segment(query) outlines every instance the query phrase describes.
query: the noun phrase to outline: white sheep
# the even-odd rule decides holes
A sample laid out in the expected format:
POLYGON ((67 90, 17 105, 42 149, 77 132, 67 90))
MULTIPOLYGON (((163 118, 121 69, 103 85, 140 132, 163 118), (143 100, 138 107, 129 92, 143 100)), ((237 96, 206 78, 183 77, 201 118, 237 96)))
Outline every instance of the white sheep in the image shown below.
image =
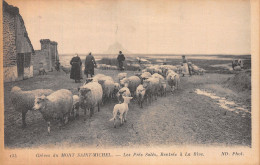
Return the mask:
POLYGON ((56 91, 51 94, 48 96, 43 95, 41 96, 37 96, 35 97, 35 101, 33 109, 35 110, 39 110, 43 116, 48 125, 48 133, 50 133, 50 124, 51 120, 55 119, 59 119, 60 121, 60 125, 62 124, 66 124, 70 116, 72 110, 73 104, 73 97, 72 92, 66 89, 62 89, 57 91, 56 91))
POLYGON ((141 83, 137 88, 136 91, 136 97, 138 101, 138 103, 140 106, 140 108, 143 108, 143 103, 146 91, 146 90, 141 83))
POLYGON ((96 106, 98 107, 98 111, 100 111, 100 103, 102 103, 103 93, 102 87, 99 83, 94 81, 95 82, 90 82, 79 88, 80 108, 84 109, 84 113, 85 117, 84 120, 86 120, 86 111, 87 109, 90 110, 90 117, 93 115, 94 111, 94 107, 96 106))
POLYGON ((29 111, 27 110, 32 110, 34 105, 34 101, 36 96, 44 95, 48 95, 52 93, 53 91, 49 89, 40 89, 29 91, 22 91, 20 87, 14 86, 11 91, 11 102, 15 110, 22 113, 22 126, 25 127, 26 127, 26 123, 25 118, 26 120, 26 113, 29 111))
POLYGON ((175 89, 179 89, 180 79, 179 75, 176 73, 169 73, 166 79, 167 79, 167 82, 170 87, 171 87, 171 88, 172 93, 175 89))
POLYGON ((114 121, 114 128, 116 128, 116 121, 118 114, 119 116, 119 118, 121 122, 121 126, 123 123, 124 122, 126 122, 126 117, 128 110, 129 110, 128 105, 130 102, 130 100, 134 97, 123 97, 124 101, 124 102, 120 104, 116 104, 114 107, 113 112, 113 118, 110 119, 110 121, 114 121))
POLYGON ((151 77, 151 73, 149 72, 143 72, 141 75, 142 80, 143 79, 147 79, 151 77))
POLYGON ((119 73, 117 76, 119 84, 121 79, 122 81, 122 79, 127 77, 127 73, 119 73))

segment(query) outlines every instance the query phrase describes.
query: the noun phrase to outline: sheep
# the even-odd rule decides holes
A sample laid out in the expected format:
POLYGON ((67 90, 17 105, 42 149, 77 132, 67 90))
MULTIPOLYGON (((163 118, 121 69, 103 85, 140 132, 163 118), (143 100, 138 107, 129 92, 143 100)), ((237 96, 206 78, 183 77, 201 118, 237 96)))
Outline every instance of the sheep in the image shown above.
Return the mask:
POLYGON ((100 80, 99 83, 101 84, 103 92, 103 103, 107 101, 108 101, 109 98, 112 98, 112 94, 113 94, 115 88, 115 84, 114 81, 109 80, 111 79, 103 79, 105 80, 100 80))
POLYGON ((204 75, 205 71, 205 69, 199 68, 199 73, 200 75, 204 75))
POLYGON ((128 87, 130 91, 132 96, 134 96, 134 94, 136 90, 137 87, 139 87, 137 86, 141 84, 141 79, 139 77, 135 76, 132 76, 128 78, 124 78, 124 79, 120 81, 120 84, 122 84, 127 87, 128 87))
POLYGON ((172 70, 168 70, 166 73, 166 78, 169 74, 173 73, 171 74, 178 74, 176 72, 172 70))
POLYGON ((26 127, 26 123, 25 118, 26 120, 26 112, 27 114, 28 110, 32 110, 34 105, 34 101, 36 96, 39 96, 44 94, 47 95, 51 94, 53 91, 49 89, 38 89, 30 91, 22 91, 20 87, 14 86, 11 90, 11 102, 15 110, 22 113, 22 126, 23 128, 26 127))
POLYGON ((117 76, 119 84, 121 82, 119 81, 127 77, 127 73, 119 73, 117 76))
POLYGON ((114 107, 113 112, 113 118, 110 119, 110 121, 114 121, 114 128, 116 128, 116 119, 119 114, 119 117, 121 125, 124 123, 122 122, 126 122, 126 117, 128 110, 129 110, 128 105, 130 102, 130 100, 134 97, 123 97, 124 101, 124 102, 120 104, 116 104, 114 107))
POLYGON ((68 122, 68 118, 69 118, 72 111, 73 105, 73 97, 72 92, 66 89, 62 89, 52 93, 48 96, 43 95, 41 96, 37 96, 35 97, 35 101, 33 109, 35 110, 39 110, 47 123, 48 127, 48 133, 50 133, 50 124, 51 120, 55 119, 59 119, 60 121, 60 127, 61 125, 61 124, 65 124, 68 122))
POLYGON ((79 96, 77 95, 73 95, 73 108, 74 118, 77 117, 79 117, 79 96))
POLYGON ((93 81, 97 81, 106 76, 103 74, 98 74, 93 77, 93 81))
POLYGON ((167 78, 167 82, 168 84, 171 88, 171 92, 175 91, 173 90, 175 89, 179 89, 180 79, 179 75, 176 73, 170 73, 169 75, 168 73, 166 80, 167 78))
POLYGON ((44 68, 39 68, 39 75, 47 75, 47 74, 44 68))
POLYGON ((145 79, 149 79, 147 78, 151 77, 151 73, 149 72, 143 72, 141 76, 142 79, 144 80, 145 79))
POLYGON ((160 87, 160 80, 157 78, 152 77, 148 79, 143 81, 143 86, 146 90, 146 97, 151 104, 153 97, 154 96, 156 101, 157 97, 160 87))
POLYGON ((71 71, 69 67, 65 67, 61 65, 62 66, 60 66, 62 70, 66 73, 66 75, 70 73, 71 71))
POLYGON ((98 113, 100 110, 100 103, 102 103, 103 93, 102 86, 97 82, 93 81, 86 84, 79 88, 79 96, 80 100, 79 103, 81 108, 84 109, 84 113, 85 117, 84 118, 84 122, 86 119, 86 111, 87 109, 90 110, 90 116, 91 118, 94 112, 94 107, 97 106, 98 108, 98 113))
POLYGON ((142 84, 141 84, 137 87, 136 92, 136 97, 138 101, 138 103, 140 106, 140 108, 143 108, 143 103, 146 91, 142 84))
POLYGON ((120 89, 117 94, 117 99, 119 103, 122 103, 123 101, 123 96, 127 97, 131 97, 131 93, 128 87, 124 87, 120 89))
POLYGON ((111 98, 115 87, 114 86, 114 82, 112 78, 113 77, 102 75, 103 74, 100 74, 96 75, 93 79, 93 81, 97 81, 102 87, 103 93, 103 101, 102 103, 106 102, 109 98, 111 98))

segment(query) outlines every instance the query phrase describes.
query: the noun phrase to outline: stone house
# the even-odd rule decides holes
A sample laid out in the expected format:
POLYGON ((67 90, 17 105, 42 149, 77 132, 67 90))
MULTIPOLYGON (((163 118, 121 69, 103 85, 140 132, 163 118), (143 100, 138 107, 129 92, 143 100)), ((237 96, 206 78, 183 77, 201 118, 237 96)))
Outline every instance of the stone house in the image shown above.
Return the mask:
POLYGON ((34 71, 37 72, 38 72, 39 68, 43 68, 47 71, 53 71, 55 67, 55 63, 60 60, 59 59, 57 47, 57 42, 49 40, 50 39, 42 39, 40 40, 41 46, 41 50, 37 50, 35 51, 34 64, 34 71))
POLYGON ((33 62, 34 50, 30 40, 22 17, 19 13, 19 9, 18 8, 8 4, 7 2, 3 1, 3 55, 4 77, 4 82, 7 82, 21 80, 33 77, 33 62))

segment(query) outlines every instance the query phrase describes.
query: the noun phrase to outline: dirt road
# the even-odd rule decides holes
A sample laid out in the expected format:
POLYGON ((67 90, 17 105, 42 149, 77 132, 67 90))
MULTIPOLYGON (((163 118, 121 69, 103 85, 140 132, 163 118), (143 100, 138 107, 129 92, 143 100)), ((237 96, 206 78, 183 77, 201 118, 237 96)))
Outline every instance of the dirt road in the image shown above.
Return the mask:
MULTIPOLYGON (((201 76, 183 77, 181 80, 181 88, 172 95, 168 92, 167 97, 160 97, 150 105, 145 104, 143 109, 139 108, 135 101, 131 102, 126 122, 123 126, 113 127, 113 122, 109 121, 112 116, 112 112, 115 102, 113 101, 101 107, 101 112, 95 112, 93 117, 85 122, 83 120, 83 112, 79 112, 81 116, 79 120, 73 121, 59 129, 57 122, 52 122, 52 132, 48 136, 46 123, 39 112, 28 112, 26 120, 28 126, 24 129, 21 128, 21 114, 15 112, 10 103, 9 97, 11 88, 15 85, 19 86, 25 90, 40 88, 50 88, 55 90, 63 88, 69 89, 75 94, 79 85, 70 80, 68 75, 57 73, 50 73, 49 75, 37 77, 23 81, 10 83, 5 83, 5 145, 11 148, 22 147, 58 147, 62 146, 71 147, 84 147, 88 146, 99 147, 104 147, 137 146, 143 145, 147 146, 154 145, 181 145, 185 144, 196 145, 216 145, 231 146, 235 145, 244 146, 251 146, 251 113, 235 113, 222 108, 212 98, 198 94, 194 91, 197 89, 212 91, 217 95, 240 104, 246 105, 250 110, 250 98, 244 96, 242 97, 234 91, 225 88, 221 85, 226 79, 233 75, 223 74, 208 74, 201 76)), ((117 73, 114 71, 96 71, 115 77, 117 73)), ((128 72, 129 75, 134 72, 128 72)))

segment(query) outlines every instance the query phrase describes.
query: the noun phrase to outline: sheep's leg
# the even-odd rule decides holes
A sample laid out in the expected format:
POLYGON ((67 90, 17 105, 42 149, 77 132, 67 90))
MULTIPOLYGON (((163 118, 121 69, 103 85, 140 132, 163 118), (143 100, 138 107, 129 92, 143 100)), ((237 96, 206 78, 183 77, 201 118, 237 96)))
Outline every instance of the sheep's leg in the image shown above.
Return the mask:
POLYGON ((128 122, 126 120, 127 111, 123 114, 123 118, 124 122, 128 122))
POLYGON ((114 128, 116 128, 116 118, 114 118, 114 128))
POLYGON ((84 108, 84 121, 86 121, 86 108, 84 108))
POLYGON ((62 124, 64 121, 64 116, 60 118, 59 121, 59 129, 61 129, 62 124))
POLYGON ((100 110, 100 104, 98 102, 98 113, 100 110))
POLYGON ((143 108, 143 99, 141 97, 140 103, 140 107, 143 108))
POLYGON ((91 118, 94 112, 94 108, 92 106, 90 109, 90 118, 91 118))
POLYGON ((120 114, 120 118, 119 116, 121 122, 120 125, 120 127, 123 123, 123 114, 120 114))
POLYGON ((76 110, 76 116, 74 117, 79 118, 79 106, 76 110))
POLYGON ((50 126, 50 120, 49 122, 48 120, 47 125, 48 134, 50 134, 51 129, 50 126))
POLYGON ((26 126, 26 120, 25 122, 26 116, 26 112, 22 112, 22 127, 25 128, 26 126))

